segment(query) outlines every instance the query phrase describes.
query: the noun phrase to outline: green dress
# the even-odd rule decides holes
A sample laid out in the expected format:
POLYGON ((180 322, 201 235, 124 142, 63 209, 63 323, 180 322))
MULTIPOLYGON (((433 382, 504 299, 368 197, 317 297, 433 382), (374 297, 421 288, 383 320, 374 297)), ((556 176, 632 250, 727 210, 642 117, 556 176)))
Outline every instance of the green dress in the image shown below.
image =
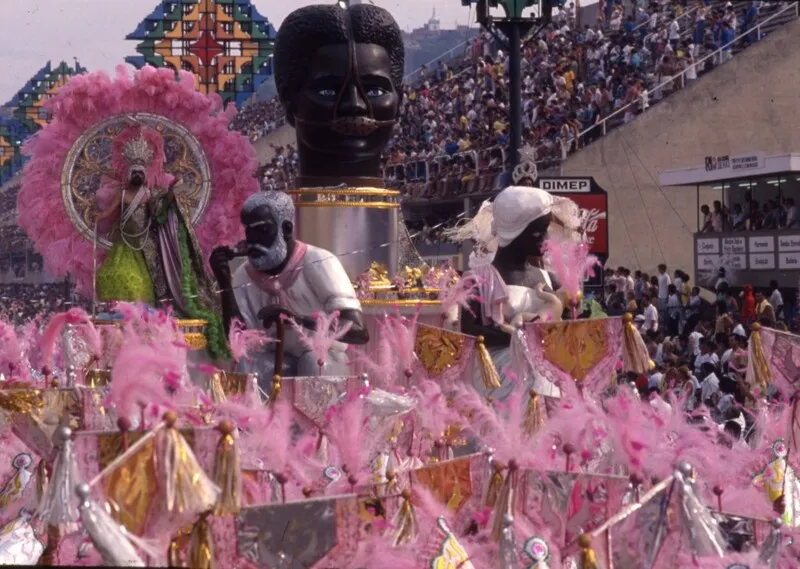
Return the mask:
POLYGON ((145 199, 136 199, 129 205, 125 206, 119 225, 112 235, 112 247, 96 275, 96 289, 98 300, 105 302, 115 301, 142 302, 152 305, 156 304, 152 278, 142 250, 143 245, 148 236, 149 224, 149 216, 145 199))

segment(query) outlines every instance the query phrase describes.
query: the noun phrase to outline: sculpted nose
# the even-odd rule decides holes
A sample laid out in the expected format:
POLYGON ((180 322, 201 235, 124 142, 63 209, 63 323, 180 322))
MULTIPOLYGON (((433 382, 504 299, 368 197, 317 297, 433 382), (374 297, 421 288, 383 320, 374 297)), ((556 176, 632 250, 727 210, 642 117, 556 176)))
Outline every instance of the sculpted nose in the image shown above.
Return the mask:
POLYGON ((347 85, 338 109, 339 115, 350 116, 363 116, 368 114, 368 107, 364 97, 353 82, 347 85))

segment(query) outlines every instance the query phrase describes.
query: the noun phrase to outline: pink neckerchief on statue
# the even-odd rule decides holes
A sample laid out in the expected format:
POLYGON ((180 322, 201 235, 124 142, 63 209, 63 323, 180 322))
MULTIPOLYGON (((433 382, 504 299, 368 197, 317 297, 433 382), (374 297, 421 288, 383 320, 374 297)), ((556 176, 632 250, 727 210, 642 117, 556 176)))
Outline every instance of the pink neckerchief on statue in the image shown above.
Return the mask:
POLYGON ((302 271, 303 263, 308 247, 306 243, 297 240, 294 250, 284 270, 279 275, 270 275, 253 267, 248 260, 245 266, 245 269, 249 277, 256 287, 273 297, 278 299, 281 306, 287 306, 288 299, 286 295, 286 291, 296 280, 302 271))

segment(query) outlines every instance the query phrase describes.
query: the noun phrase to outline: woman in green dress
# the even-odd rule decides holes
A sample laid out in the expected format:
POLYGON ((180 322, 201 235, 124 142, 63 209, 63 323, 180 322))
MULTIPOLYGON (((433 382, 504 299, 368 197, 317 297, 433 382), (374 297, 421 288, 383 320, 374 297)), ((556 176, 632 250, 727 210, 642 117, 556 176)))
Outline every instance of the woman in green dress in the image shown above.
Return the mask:
POLYGON ((105 302, 117 301, 142 302, 155 306, 155 296, 152 278, 143 252, 148 243, 152 218, 147 207, 150 192, 139 180, 143 181, 143 176, 134 171, 130 184, 122 190, 119 203, 115 203, 95 218, 98 222, 108 219, 119 210, 120 214, 119 224, 111 231, 112 247, 96 275, 96 287, 98 300, 105 302))

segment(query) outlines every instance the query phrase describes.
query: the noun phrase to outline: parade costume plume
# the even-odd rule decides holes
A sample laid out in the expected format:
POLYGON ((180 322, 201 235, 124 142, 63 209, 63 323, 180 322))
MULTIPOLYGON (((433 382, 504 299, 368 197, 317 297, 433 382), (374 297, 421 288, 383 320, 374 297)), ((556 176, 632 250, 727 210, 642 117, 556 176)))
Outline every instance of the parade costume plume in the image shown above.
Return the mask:
POLYGON ((249 355, 261 349, 267 344, 276 341, 270 338, 264 330, 256 329, 246 329, 244 324, 239 319, 234 319, 231 325, 229 336, 229 346, 235 362, 239 363, 243 359, 247 359, 249 355))
MULTIPOLYGON (((54 277, 71 275, 80 291, 89 295, 92 289, 93 259, 92 242, 81 235, 70 220, 61 197, 61 171, 71 147, 86 130, 102 121, 121 114, 143 112, 165 117, 185 127, 199 142, 209 162, 213 191, 203 219, 214 221, 197 225, 197 236, 201 247, 207 254, 220 243, 235 243, 243 236, 238 214, 246 197, 258 190, 258 183, 253 174, 257 166, 254 150, 247 139, 239 133, 228 130, 228 124, 237 110, 231 105, 225 111, 218 95, 204 95, 196 90, 192 73, 179 71, 177 81, 175 72, 169 68, 158 69, 147 66, 130 75, 125 66, 118 66, 115 78, 100 71, 74 77, 45 104, 53 121, 26 143, 24 150, 31 159, 26 166, 18 199, 19 225, 33 241, 35 249, 44 257, 44 268, 54 277)), ((149 183, 167 187, 172 177, 162 170, 156 175, 157 162, 152 162, 149 183)), ((98 250, 98 264, 102 263, 104 253, 98 250)))

